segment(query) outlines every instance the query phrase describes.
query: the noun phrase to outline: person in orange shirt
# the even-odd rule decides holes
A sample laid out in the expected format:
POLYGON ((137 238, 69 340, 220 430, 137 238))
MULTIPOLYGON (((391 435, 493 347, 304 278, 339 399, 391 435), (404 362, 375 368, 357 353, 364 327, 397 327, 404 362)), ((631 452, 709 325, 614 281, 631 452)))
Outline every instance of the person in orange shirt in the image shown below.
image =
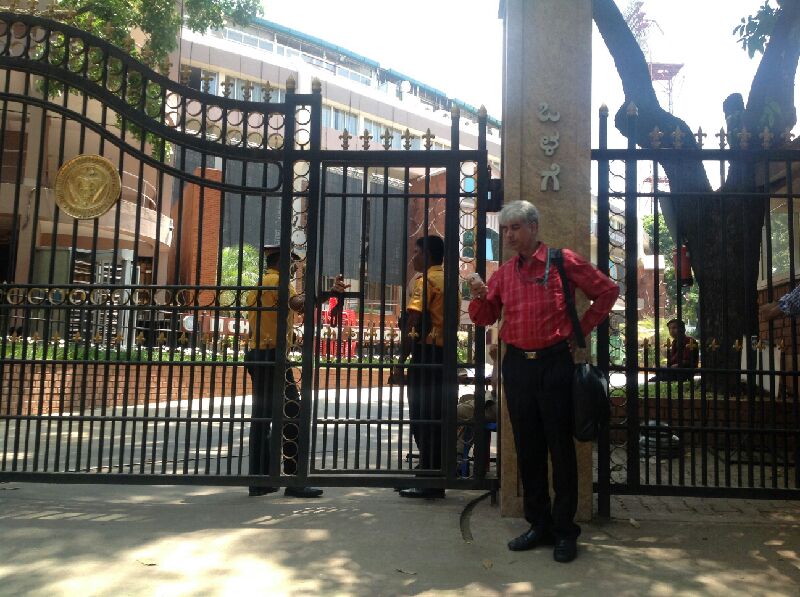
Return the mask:
MULTIPOLYGON (((403 321, 403 333, 399 363, 395 368, 392 376, 395 380, 402 378, 403 364, 410 354, 412 366, 408 373, 408 394, 412 435, 419 450, 421 469, 440 469, 442 465, 441 454, 441 436, 442 432, 444 339, 444 273, 443 269, 444 241, 440 236, 432 235, 416 239, 411 265, 421 274, 416 279, 403 321), (417 421, 428 421, 424 425, 417 421)), ((441 488, 411 488, 400 490, 401 497, 418 498, 443 498, 446 492, 441 488)))
MULTIPOLYGON (((266 271, 261 280, 261 285, 269 288, 261 291, 252 290, 246 295, 245 302, 249 308, 247 315, 250 332, 248 350, 245 355, 245 366, 253 383, 252 419, 271 418, 278 330, 280 272, 279 267, 282 248, 278 245, 264 245, 266 271)), ((249 445, 249 475, 269 475, 270 448, 269 443, 271 421, 253 421, 250 426, 249 445)), ((290 283, 288 290, 289 296, 286 348, 290 347, 295 313, 302 313, 305 308, 305 294, 298 294, 290 283)), ((291 404, 299 404, 299 395, 291 370, 287 367, 284 399, 291 404)), ((322 496, 323 490, 309 487, 287 487, 284 494, 291 497, 312 498, 322 496)), ((249 496, 259 496, 278 491, 277 487, 250 486, 249 496)), ((347 287, 341 275, 336 278, 332 292, 342 293, 347 287)), ((293 262, 300 259, 293 251, 291 255, 293 262)))

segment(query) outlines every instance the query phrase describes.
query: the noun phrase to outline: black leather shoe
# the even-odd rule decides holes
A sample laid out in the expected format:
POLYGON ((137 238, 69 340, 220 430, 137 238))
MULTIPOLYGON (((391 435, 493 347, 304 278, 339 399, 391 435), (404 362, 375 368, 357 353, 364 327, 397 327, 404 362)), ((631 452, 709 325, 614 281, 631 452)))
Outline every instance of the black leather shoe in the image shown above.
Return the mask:
POLYGON ((445 490, 441 488, 409 488, 407 489, 402 489, 399 493, 401 497, 410 498, 441 499, 445 497, 445 490))
POLYGON ((548 531, 541 531, 531 526, 529 530, 508 542, 508 549, 512 551, 523 551, 532 549, 539 545, 553 545, 554 541, 552 534, 548 531))
POLYGON ((261 496, 272 493, 277 492, 279 488, 275 487, 249 487, 249 494, 248 492, 249 497, 256 497, 261 496))
POLYGON ((284 495, 289 497, 308 498, 316 498, 322 496, 324 490, 310 487, 287 487, 285 490, 284 495))
POLYGON ((554 560, 561 563, 567 563, 573 561, 577 555, 577 545, 575 539, 558 539, 555 544, 553 555, 554 560))

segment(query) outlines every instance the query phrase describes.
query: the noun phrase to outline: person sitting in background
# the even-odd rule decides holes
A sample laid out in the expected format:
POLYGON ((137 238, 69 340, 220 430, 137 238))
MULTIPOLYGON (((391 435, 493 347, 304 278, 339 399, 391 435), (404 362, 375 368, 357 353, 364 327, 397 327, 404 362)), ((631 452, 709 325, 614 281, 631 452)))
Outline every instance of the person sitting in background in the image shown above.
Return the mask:
MULTIPOLYGON (((458 470, 462 472, 462 462, 465 455, 465 445, 471 446, 474 441, 473 426, 467 423, 473 419, 475 410, 475 394, 465 394, 459 398, 457 408, 457 456, 458 470)), ((484 404, 484 419, 486 423, 496 423, 498 410, 497 395, 499 367, 497 363, 498 348, 495 343, 487 347, 489 357, 493 364, 493 368, 491 376, 491 389, 485 393, 484 404)))
POLYGON ((672 319, 667 324, 670 336, 672 340, 667 353, 667 367, 672 370, 663 371, 650 378, 650 382, 667 381, 687 381, 693 378, 694 372, 688 369, 697 369, 699 362, 699 351, 697 341, 692 337, 685 334, 686 327, 684 322, 677 319, 672 319))

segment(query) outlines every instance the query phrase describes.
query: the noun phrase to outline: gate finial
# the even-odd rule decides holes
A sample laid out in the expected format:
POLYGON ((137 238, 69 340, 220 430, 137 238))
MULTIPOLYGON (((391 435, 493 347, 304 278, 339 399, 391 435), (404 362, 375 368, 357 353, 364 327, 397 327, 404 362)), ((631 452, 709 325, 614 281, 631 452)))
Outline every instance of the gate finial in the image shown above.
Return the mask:
POLYGON ((391 147, 393 136, 390 132, 388 128, 386 128, 384 134, 379 137, 383 140, 383 146, 385 150, 389 150, 391 147))
POLYGON ((698 131, 694 135, 697 139, 698 146, 701 150, 703 147, 703 141, 706 136, 707 138, 707 133, 703 133, 702 127, 698 127, 698 131))
POLYGON ((765 126, 762 132, 759 136, 762 141, 762 147, 765 149, 769 149, 771 145, 774 135, 770 131, 768 126, 765 126))
POLYGON ((312 80, 311 87, 313 93, 321 93, 321 81, 318 77, 314 77, 312 80))
POLYGON ((351 138, 352 140, 352 135, 350 135, 346 128, 343 131, 342 135, 339 136, 339 138, 342 142, 342 149, 344 150, 348 150, 349 148, 349 142, 351 138))
POLYGON ((293 75, 289 75, 289 76, 286 81, 286 89, 287 93, 294 93, 296 90, 296 81, 293 75))
POLYGON ((361 139, 363 143, 363 148, 364 150, 368 150, 370 146, 370 141, 373 137, 369 132, 369 130, 365 128, 364 131, 363 135, 359 135, 359 139, 361 139))
POLYGON ((430 128, 428 128, 425 134, 422 135, 422 137, 425 141, 425 149, 430 150, 433 145, 433 141, 432 140, 436 138, 436 135, 432 134, 430 128))
POLYGON ((411 150, 411 143, 412 139, 417 138, 411 134, 409 129, 407 127, 405 131, 401 137, 404 141, 403 145, 405 150, 411 150))
POLYGON ((682 140, 685 135, 686 134, 681 131, 680 127, 676 127, 675 131, 672 133, 673 141, 673 147, 677 149, 682 147, 682 140))

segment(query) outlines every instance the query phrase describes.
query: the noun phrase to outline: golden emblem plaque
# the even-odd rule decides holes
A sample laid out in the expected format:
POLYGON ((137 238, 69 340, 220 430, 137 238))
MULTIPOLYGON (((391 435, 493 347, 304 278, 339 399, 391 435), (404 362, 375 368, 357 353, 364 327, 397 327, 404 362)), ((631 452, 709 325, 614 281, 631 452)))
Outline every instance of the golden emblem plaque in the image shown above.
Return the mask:
POLYGON ((109 159, 98 155, 81 155, 68 161, 59 169, 55 182, 55 200, 61 210, 77 219, 91 219, 99 217, 108 211, 120 197, 121 181, 118 172, 109 159))

